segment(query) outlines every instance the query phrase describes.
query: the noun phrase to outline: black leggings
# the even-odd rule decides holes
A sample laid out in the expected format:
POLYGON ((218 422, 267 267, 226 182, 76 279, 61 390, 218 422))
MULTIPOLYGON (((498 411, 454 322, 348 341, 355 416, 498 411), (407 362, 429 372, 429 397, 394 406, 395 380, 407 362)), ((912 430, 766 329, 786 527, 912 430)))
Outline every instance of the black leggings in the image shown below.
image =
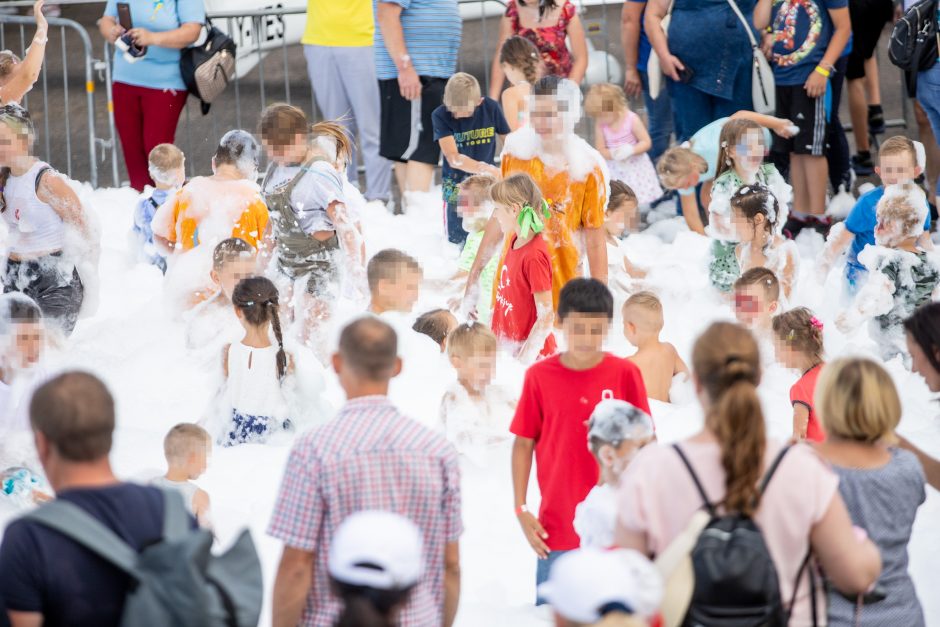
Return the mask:
POLYGON ((2 279, 4 293, 20 292, 30 297, 37 303, 45 318, 55 320, 68 336, 73 331, 83 302, 84 286, 73 264, 65 262, 59 252, 38 259, 20 261, 8 260, 6 270, 2 279))

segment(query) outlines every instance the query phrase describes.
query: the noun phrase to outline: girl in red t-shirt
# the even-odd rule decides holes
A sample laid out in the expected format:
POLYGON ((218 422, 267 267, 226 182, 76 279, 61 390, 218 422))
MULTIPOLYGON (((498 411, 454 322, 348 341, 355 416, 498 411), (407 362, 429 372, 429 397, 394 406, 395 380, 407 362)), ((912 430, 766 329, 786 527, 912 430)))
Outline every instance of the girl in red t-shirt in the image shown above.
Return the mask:
POLYGON ((817 379, 824 364, 823 325, 807 308, 799 307, 775 316, 772 323, 776 356, 778 361, 787 368, 800 370, 803 374, 790 390, 790 399, 794 409, 793 420, 793 437, 818 442, 825 441, 825 433, 815 411, 813 401, 817 379))
POLYGON ((556 350, 555 340, 551 332, 554 317, 552 295, 552 265, 547 245, 541 234, 550 212, 536 183, 528 174, 520 173, 510 176, 491 187, 491 194, 495 207, 493 214, 504 233, 511 234, 508 248, 497 275, 497 288, 492 321, 492 329, 497 338, 512 345, 514 353, 525 363, 534 362, 537 358, 552 355, 556 350))

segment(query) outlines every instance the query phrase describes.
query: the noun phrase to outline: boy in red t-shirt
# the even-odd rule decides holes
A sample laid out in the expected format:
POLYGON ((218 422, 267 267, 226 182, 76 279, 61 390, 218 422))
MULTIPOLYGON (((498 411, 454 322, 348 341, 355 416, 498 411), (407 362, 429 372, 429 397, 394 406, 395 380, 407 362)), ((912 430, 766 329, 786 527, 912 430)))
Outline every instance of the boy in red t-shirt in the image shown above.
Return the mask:
POLYGON ((613 297, 605 285, 594 279, 577 278, 567 283, 560 293, 558 311, 559 324, 566 341, 566 351, 541 361, 528 369, 510 431, 516 436, 512 454, 512 472, 516 514, 527 540, 540 559, 537 569, 537 583, 547 578, 551 562, 565 551, 578 548, 579 538, 573 527, 575 508, 598 482, 598 465, 585 444, 587 433, 586 423, 597 403, 606 398, 624 400, 649 413, 647 395, 639 369, 632 363, 601 350, 613 316, 613 297), (537 478, 541 496, 541 505, 537 517, 525 507, 533 454, 537 463, 537 478))
POLYGON ((823 325, 807 308, 798 307, 773 317, 774 345, 777 359, 784 367, 799 370, 803 375, 790 389, 790 399, 794 409, 793 422, 793 437, 821 443, 827 437, 814 409, 814 398, 816 383, 824 362, 823 325))
POLYGON ((497 338, 511 345, 514 354, 524 363, 533 363, 539 356, 546 357, 556 353, 556 345, 551 330, 554 318, 552 295, 552 265, 547 245, 541 234, 548 211, 537 185, 528 174, 520 173, 508 177, 492 186, 490 191, 495 207, 493 214, 504 232, 511 234, 509 245, 497 274, 497 289, 492 320, 492 329, 497 338))

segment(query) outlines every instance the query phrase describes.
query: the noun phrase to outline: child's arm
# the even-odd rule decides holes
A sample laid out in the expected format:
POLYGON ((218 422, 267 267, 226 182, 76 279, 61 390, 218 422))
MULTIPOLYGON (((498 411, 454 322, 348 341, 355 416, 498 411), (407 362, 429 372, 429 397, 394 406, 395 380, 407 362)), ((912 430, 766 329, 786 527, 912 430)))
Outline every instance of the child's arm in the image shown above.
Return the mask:
POLYGON ((695 191, 687 195, 680 195, 680 204, 682 213, 689 230, 701 235, 705 235, 705 229, 699 211, 695 191))
POLYGON ((852 306, 836 318, 836 327, 844 333, 848 333, 870 318, 887 313, 894 307, 895 284, 882 272, 876 268, 869 268, 869 275, 865 283, 859 291, 852 306))
POLYGON ((632 130, 638 141, 633 147, 633 155, 640 155, 646 153, 652 148, 652 144, 650 136, 645 126, 639 116, 634 116, 632 130))
POLYGON ((366 272, 361 256, 362 245, 361 235, 350 220, 346 207, 342 202, 334 201, 327 206, 326 211, 334 226, 339 237, 340 246, 346 257, 354 277, 360 277, 366 272))
POLYGON ((613 158, 610 151, 608 150, 601 127, 600 121, 595 121, 594 128, 594 145, 596 149, 606 160, 610 160, 613 158))
POLYGON ((209 514, 210 508, 210 499, 208 494, 202 489, 198 489, 194 494, 192 504, 194 514, 200 527, 204 529, 211 528, 211 522, 209 514))
POLYGON ((464 291, 464 300, 470 299, 470 292, 476 289, 481 275, 485 267, 497 253, 503 238, 503 234, 498 222, 495 218, 491 217, 487 222, 477 255, 474 260, 468 275, 466 287, 464 291))
POLYGON ((535 515, 531 512, 520 510, 525 506, 535 444, 535 440, 533 439, 516 436, 512 451, 512 475, 514 498, 514 508, 517 514, 517 518, 529 544, 539 557, 544 559, 548 557, 549 549, 544 540, 548 537, 543 527, 535 515))
POLYGON ((674 357, 675 359, 673 376, 680 374, 684 374, 688 375, 689 373, 688 367, 682 359, 675 347, 673 346, 674 357))
POLYGON ((585 248, 585 253, 587 257, 590 276, 606 284, 608 281, 608 261, 607 256, 606 233, 603 227, 597 228, 584 228, 583 232, 585 248))
POLYGON ((837 260, 845 251, 854 239, 855 235, 845 227, 844 223, 838 223, 832 227, 831 231, 824 248, 820 256, 818 267, 823 276, 827 275, 829 271, 837 260))
POLYGON ((933 251, 935 247, 931 238, 930 232, 925 230, 918 238, 916 243, 918 247, 922 250, 927 251, 933 251))
POLYGON ((793 438, 802 440, 806 438, 809 416, 809 409, 805 404, 798 402, 793 404, 793 438))
POLYGON ((777 135, 783 138, 790 138, 793 134, 792 127, 794 123, 787 119, 761 114, 751 111, 742 110, 735 113, 731 116, 731 119, 746 119, 754 122, 765 128, 770 130, 777 135))
POLYGON ((628 256, 624 253, 623 258, 623 265, 624 269, 629 276, 635 279, 641 279, 647 277, 647 271, 631 262, 628 256))
POLYGON ((533 294, 537 312, 537 318, 518 356, 523 363, 534 363, 544 346, 546 340, 551 332, 554 320, 554 314, 552 293, 550 290, 533 294))
POLYGON ((37 28, 33 39, 21 63, 14 67, 9 79, 0 89, 0 94, 4 103, 19 103, 25 94, 30 91, 40 75, 44 61, 46 46, 48 39, 48 23, 42 11, 44 0, 37 0, 33 8, 33 14, 35 18, 37 28))
POLYGON ((789 299, 791 295, 794 285, 796 279, 798 263, 797 258, 798 253, 792 246, 786 245, 782 252, 785 257, 785 263, 779 277, 781 287, 785 298, 789 299))
POLYGON ((737 240, 731 227, 730 216, 731 211, 730 200, 734 191, 731 187, 731 180, 723 175, 713 184, 711 197, 708 206, 709 226, 713 235, 731 240, 737 240))
POLYGON ((517 91, 514 86, 502 92, 500 100, 507 122, 511 130, 514 131, 520 127, 519 115, 521 107, 522 98, 518 96, 517 91))
POLYGON ((451 167, 469 174, 489 174, 497 178, 501 176, 500 170, 495 166, 473 159, 468 156, 459 153, 456 142, 452 136, 440 137, 438 142, 446 160, 451 167))

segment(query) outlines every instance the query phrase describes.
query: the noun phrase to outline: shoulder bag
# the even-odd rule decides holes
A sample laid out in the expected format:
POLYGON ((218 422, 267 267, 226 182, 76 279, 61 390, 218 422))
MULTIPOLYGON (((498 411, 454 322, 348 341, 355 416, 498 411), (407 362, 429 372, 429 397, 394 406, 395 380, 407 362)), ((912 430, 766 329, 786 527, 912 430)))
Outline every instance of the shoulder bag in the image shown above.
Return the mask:
POLYGON ((776 106, 774 72, 755 38, 751 26, 742 13, 734 0, 727 0, 731 7, 741 22, 749 39, 752 49, 752 90, 753 110, 760 114, 775 115, 776 106))

